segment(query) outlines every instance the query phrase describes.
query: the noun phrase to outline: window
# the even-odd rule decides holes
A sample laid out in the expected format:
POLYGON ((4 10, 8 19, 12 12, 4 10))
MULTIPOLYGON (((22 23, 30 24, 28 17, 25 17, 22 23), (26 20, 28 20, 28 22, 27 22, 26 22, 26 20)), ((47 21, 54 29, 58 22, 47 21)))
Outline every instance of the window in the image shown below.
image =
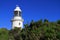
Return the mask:
POLYGON ((14 14, 14 16, 18 16, 18 11, 15 11, 14 14))
POLYGON ((19 16, 21 16, 21 12, 19 12, 19 16))
POLYGON ((21 12, 19 11, 15 11, 14 14, 14 16, 21 16, 21 12))
POLYGON ((19 24, 20 26, 20 23, 19 24))

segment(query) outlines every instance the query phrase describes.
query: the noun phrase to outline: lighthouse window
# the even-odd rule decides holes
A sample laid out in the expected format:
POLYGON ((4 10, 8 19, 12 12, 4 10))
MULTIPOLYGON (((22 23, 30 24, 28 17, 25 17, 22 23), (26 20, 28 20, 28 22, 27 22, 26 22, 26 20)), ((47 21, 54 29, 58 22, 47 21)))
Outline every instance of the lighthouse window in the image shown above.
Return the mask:
POLYGON ((20 23, 19 24, 20 26, 20 23))
POLYGON ((21 12, 19 10, 19 16, 21 16, 21 12))
POLYGON ((14 16, 18 16, 18 11, 15 11, 14 14, 14 16))

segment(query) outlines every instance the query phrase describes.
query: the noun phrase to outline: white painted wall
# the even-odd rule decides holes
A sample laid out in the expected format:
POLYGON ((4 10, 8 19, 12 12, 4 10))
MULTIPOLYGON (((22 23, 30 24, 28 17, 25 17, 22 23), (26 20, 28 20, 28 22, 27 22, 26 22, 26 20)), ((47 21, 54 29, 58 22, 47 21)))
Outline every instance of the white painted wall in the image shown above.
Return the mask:
POLYGON ((22 29, 23 25, 23 19, 19 16, 17 16, 13 18, 12 23, 12 29, 14 29, 16 27, 20 28, 21 27, 22 29), (20 26, 19 24, 20 22, 20 26))

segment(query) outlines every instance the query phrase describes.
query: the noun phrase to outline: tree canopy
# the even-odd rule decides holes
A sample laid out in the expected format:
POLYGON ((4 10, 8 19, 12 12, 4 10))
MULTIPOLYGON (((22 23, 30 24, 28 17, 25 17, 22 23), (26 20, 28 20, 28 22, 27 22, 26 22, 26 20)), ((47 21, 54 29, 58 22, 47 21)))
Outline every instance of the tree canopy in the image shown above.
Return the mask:
POLYGON ((29 23, 31 24, 25 24, 23 29, 21 31, 21 28, 17 28, 9 30, 8 30, 4 28, 0 28, 0 40, 60 40, 60 20, 59 20, 55 22, 49 22, 46 18, 43 22, 42 20, 34 21, 33 20, 29 23))

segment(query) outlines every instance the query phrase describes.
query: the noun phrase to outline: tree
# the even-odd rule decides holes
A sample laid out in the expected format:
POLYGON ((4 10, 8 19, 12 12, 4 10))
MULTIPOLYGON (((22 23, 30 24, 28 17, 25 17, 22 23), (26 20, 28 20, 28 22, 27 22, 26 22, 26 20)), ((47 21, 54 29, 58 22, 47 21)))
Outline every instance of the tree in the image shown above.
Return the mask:
POLYGON ((60 21, 57 21, 57 23, 55 22, 49 22, 46 18, 43 23, 42 20, 35 21, 31 21, 31 23, 29 24, 25 24, 25 27, 21 30, 20 28, 16 28, 14 29, 8 30, 4 28, 1 28, 0 31, 0 40, 60 40, 60 21))
POLYGON ((2 28, 0 30, 0 40, 8 40, 9 37, 8 32, 10 31, 6 30, 8 29, 2 28))
POLYGON ((57 24, 60 24, 60 20, 59 21, 58 19, 57 24))

